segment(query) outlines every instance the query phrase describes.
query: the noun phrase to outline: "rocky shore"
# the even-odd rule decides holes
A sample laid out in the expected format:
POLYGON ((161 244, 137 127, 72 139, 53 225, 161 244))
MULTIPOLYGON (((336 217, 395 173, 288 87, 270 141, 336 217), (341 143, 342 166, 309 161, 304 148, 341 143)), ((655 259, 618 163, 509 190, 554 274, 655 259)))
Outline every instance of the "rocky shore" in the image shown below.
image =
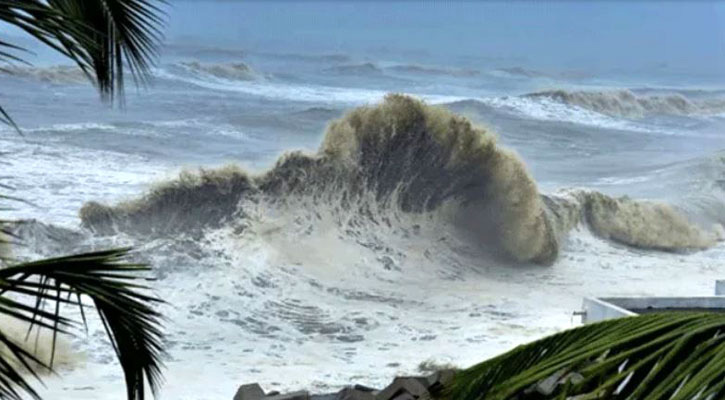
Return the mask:
POLYGON ((379 389, 358 385, 347 387, 335 393, 321 394, 311 394, 306 391, 301 391, 283 394, 278 392, 265 393, 259 384, 255 383, 240 386, 232 400, 417 400, 428 400, 436 398, 446 384, 451 381, 455 374, 455 370, 440 370, 428 376, 416 376, 396 377, 387 387, 379 389))

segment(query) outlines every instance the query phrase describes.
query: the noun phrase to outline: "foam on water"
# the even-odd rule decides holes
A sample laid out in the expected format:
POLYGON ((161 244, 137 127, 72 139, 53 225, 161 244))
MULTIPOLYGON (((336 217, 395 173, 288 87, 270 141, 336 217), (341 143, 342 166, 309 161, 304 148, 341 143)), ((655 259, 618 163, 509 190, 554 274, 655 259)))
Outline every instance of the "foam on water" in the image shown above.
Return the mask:
MULTIPOLYGON (((202 87, 216 90, 236 92, 273 99, 306 102, 339 103, 351 105, 377 102, 388 93, 380 90, 310 85, 298 85, 278 82, 264 81, 266 82, 255 81, 245 82, 214 77, 209 77, 205 79, 181 76, 160 69, 155 71, 155 75, 162 78, 186 82, 202 87)), ((461 97, 435 94, 419 94, 419 96, 433 103, 443 103, 461 100, 461 97)))
POLYGON ((75 66, 63 65, 42 67, 24 66, 4 66, 0 70, 0 74, 12 77, 20 78, 24 79, 41 81, 47 83, 60 85, 63 84, 77 84, 88 83, 88 78, 80 69, 75 66))
MULTIPOLYGON (((4 136, 0 136, 0 145, 5 153, 2 157, 3 165, 11 174, 3 178, 2 183, 11 186, 27 203, 17 203, 12 205, 14 218, 30 218, 38 216, 40 210, 53 210, 53 223, 64 226, 78 226, 77 210, 82 204, 85 197, 116 199, 122 194, 125 187, 136 187, 140 189, 151 179, 158 179, 165 176, 161 163, 153 162, 142 156, 136 156, 109 151, 89 151, 57 143, 52 146, 45 145, 50 141, 45 139, 41 144, 29 143, 14 132, 9 132, 4 136)), ((63 125, 67 130, 74 131, 78 127, 74 125, 63 125)), ((47 128, 40 128, 40 132, 53 131, 47 128)))
POLYGON ((241 80, 243 81, 257 79, 257 74, 246 64, 241 62, 231 63, 202 63, 194 61, 189 62, 182 62, 177 65, 195 75, 205 75, 228 80, 241 80))
MULTIPOLYGON (((675 208, 657 203, 612 198, 587 189, 541 195, 521 159, 496 143, 494 134, 444 110, 404 96, 390 96, 382 105, 359 108, 331 124, 320 149, 316 154, 289 153, 267 172, 252 175, 237 167, 186 173, 155 186, 140 198, 128 198, 141 181, 157 180, 166 168, 135 157, 97 151, 99 161, 71 149, 57 149, 63 161, 44 159, 44 149, 34 165, 19 164, 25 157, 10 158, 14 168, 35 182, 47 175, 48 183, 39 185, 36 197, 49 196, 43 190, 72 176, 77 184, 65 183, 76 195, 63 203, 62 193, 49 195, 65 209, 77 209, 79 198, 128 199, 113 207, 88 202, 81 213, 86 230, 76 232, 31 222, 20 229, 21 236, 29 238, 25 256, 54 254, 65 249, 136 245, 138 259, 154 264, 155 291, 169 303, 161 310, 167 319, 168 366, 163 397, 178 399, 217 399, 231 396, 239 383, 257 381, 269 390, 301 389, 328 390, 353 382, 382 386, 395 374, 414 373, 420 362, 431 360, 467 366, 518 344, 571 326, 571 311, 578 309, 581 297, 596 294, 694 295, 711 293, 713 280, 720 277, 719 261, 725 252, 715 233, 693 223, 675 208), (106 186, 126 189, 125 194, 76 192, 106 186), (113 185, 123 170, 130 175, 128 182, 113 185), (554 263, 549 268, 520 262, 554 263)), ((123 393, 121 374, 99 324, 95 324, 88 337, 81 335, 71 345, 85 350, 88 359, 64 371, 62 380, 51 379, 43 394, 49 398, 110 399, 123 393)), ((6 141, 18 154, 26 151, 20 141, 6 141)), ((707 168, 724 170, 713 161, 707 168)))
POLYGON ((396 218, 396 225, 405 226, 402 220, 410 214, 426 215, 452 236, 499 256, 518 261, 548 264, 557 258, 562 237, 582 220, 600 236, 642 248, 672 250, 709 248, 720 238, 690 222, 673 208, 660 204, 613 198, 591 191, 570 192, 567 196, 541 198, 534 181, 516 155, 497 145, 493 135, 464 119, 405 96, 391 95, 378 107, 363 107, 332 123, 317 155, 291 153, 283 157, 272 170, 258 177, 250 177, 237 168, 182 175, 181 179, 160 186, 142 199, 111 208, 95 203, 88 203, 81 212, 84 225, 97 233, 110 234, 117 231, 157 235, 236 223, 248 224, 247 210, 238 206, 249 197, 282 205, 304 199, 307 209, 315 209, 318 215, 334 214, 342 231, 358 234, 370 225, 391 224, 390 219, 396 218))
POLYGON ((725 112, 725 99, 720 98, 700 99, 690 99, 679 93, 674 93, 638 95, 628 90, 580 91, 553 90, 528 94, 524 97, 538 99, 544 98, 568 105, 573 105, 602 114, 619 117, 634 118, 639 118, 651 115, 717 115, 725 112))
MULTIPOLYGON (((704 140, 701 128, 719 133, 717 112, 667 111, 664 123, 652 119, 662 113, 639 103, 675 93, 693 104, 723 95, 720 91, 686 85, 631 90, 643 113, 598 107, 598 102, 563 101, 553 96, 518 96, 574 78, 579 88, 568 92, 608 92, 612 89, 588 86, 587 74, 550 71, 526 64, 489 73, 492 64, 445 57, 430 59, 387 53, 394 62, 363 56, 317 53, 300 48, 277 54, 191 45, 176 52, 185 58, 162 60, 155 72, 156 86, 129 101, 128 110, 91 115, 85 107, 96 102, 94 94, 70 68, 38 68, 2 78, 10 104, 34 124, 23 140, 8 128, 0 132, 2 181, 39 207, 18 203, 10 216, 39 218, 17 228, 27 246, 15 250, 21 258, 130 245, 137 248, 134 259, 154 265, 154 291, 165 300, 168 357, 162 398, 195 400, 231 398, 240 383, 260 382, 266 390, 332 390, 354 382, 382 387, 396 374, 414 374, 423 360, 467 366, 514 346, 569 327, 584 295, 711 295, 713 280, 722 278, 725 164, 721 155, 702 157, 723 142, 704 140), (318 151, 287 153, 269 168, 268 159, 293 146, 317 148, 323 124, 349 107, 377 103, 387 94, 381 88, 418 94, 429 103, 477 106, 501 137, 462 118, 404 97, 394 96, 381 105, 364 107, 329 125, 318 151), (659 200, 619 198, 589 188, 560 190, 570 169, 577 185, 591 185, 609 193, 628 193, 659 200), (257 173, 235 166, 194 170, 196 164, 257 163, 267 169, 257 173), (654 167, 631 168, 624 161, 638 157, 654 167), (595 162, 583 163, 576 148, 590 149, 595 162), (528 166, 501 142, 514 146, 528 159, 528 166), (52 83, 53 98, 34 94, 52 83)), ((85 355, 60 371, 40 392, 45 398, 116 399, 125 396, 121 373, 97 317, 91 316, 91 331, 67 342, 69 348, 85 355)), ((494 65, 519 65, 519 61, 497 61, 494 65)))
POLYGON ((468 100, 468 102, 476 102, 499 109, 508 110, 520 116, 547 121, 560 121, 569 122, 581 125, 638 132, 645 132, 670 133, 669 131, 625 120, 614 118, 579 106, 563 104, 547 98, 534 99, 523 96, 505 96, 503 97, 495 97, 481 98, 474 100, 468 100))

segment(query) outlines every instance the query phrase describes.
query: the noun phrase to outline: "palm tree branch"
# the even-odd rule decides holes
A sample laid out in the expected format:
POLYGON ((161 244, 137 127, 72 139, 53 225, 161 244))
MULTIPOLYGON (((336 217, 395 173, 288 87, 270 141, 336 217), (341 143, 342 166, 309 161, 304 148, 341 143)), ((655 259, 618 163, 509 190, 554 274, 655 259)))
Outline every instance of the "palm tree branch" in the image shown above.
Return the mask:
POLYGON ((84 28, 80 34, 74 33, 70 34, 83 49, 89 60, 93 70, 95 81, 104 99, 113 100, 117 94, 122 101, 124 86, 123 75, 126 64, 137 86, 147 81, 153 61, 157 56, 158 43, 162 40, 161 28, 163 24, 163 12, 157 4, 165 4, 164 0, 48 0, 51 6, 80 21, 84 28))
MULTIPOLYGON (((130 249, 117 249, 55 258, 12 266, 0 270, 0 291, 6 297, 0 297, 0 312, 26 322, 37 329, 46 329, 53 333, 50 362, 42 364, 45 368, 52 368, 57 333, 65 333, 74 322, 62 316, 61 304, 80 307, 84 327, 87 323, 81 298, 86 295, 93 303, 114 348, 125 375, 128 400, 144 399, 146 381, 154 394, 157 390, 161 381, 162 333, 159 313, 151 307, 161 301, 155 297, 142 293, 147 287, 133 282, 143 280, 138 274, 148 270, 146 265, 123 262, 130 249), (35 297, 37 302, 33 305, 9 299, 7 295, 35 297), (50 310, 43 307, 46 303, 55 304, 50 310)), ((12 380, 12 376, 5 374, 0 369, 0 378, 12 380)))
POLYGON ((558 380, 553 393, 542 398, 564 398, 591 399, 615 396, 619 398, 666 398, 674 400, 692 399, 703 392, 720 399, 725 393, 725 334, 725 315, 714 313, 662 313, 606 321, 563 332, 523 346, 460 372, 444 394, 446 399, 467 400, 541 399, 537 384, 553 377, 558 380), (566 381, 568 375, 573 373, 579 376, 576 382, 566 381))
MULTIPOLYGON (((72 60, 97 87, 102 99, 110 101, 117 99, 123 104, 124 90, 124 71, 127 67, 137 85, 145 85, 148 81, 150 70, 158 54, 158 46, 162 39, 163 11, 159 5, 166 4, 165 0, 0 0, 0 21, 16 26, 41 42, 72 60)), ((0 121, 20 132, 16 124, 6 111, 0 107, 0 121)), ((22 58, 6 51, 0 51, 0 61, 12 61, 25 62, 22 58)), ((0 47, 24 52, 22 47, 0 40, 0 47)))

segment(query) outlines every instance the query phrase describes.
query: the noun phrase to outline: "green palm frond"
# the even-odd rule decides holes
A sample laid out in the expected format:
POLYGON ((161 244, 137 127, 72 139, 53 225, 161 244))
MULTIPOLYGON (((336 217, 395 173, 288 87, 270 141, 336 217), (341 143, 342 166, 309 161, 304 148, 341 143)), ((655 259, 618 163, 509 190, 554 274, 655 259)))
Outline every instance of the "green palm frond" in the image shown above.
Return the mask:
MULTIPOLYGON (((31 328, 49 330, 53 334, 51 355, 55 353, 55 341, 58 333, 66 333, 78 323, 61 315, 65 306, 75 306, 81 309, 82 325, 86 325, 85 306, 81 300, 86 296, 95 307, 116 353, 125 376, 128 400, 144 400, 146 381, 154 394, 160 385, 163 349, 160 314, 152 308, 161 300, 144 293, 149 290, 141 281, 140 274, 149 269, 146 265, 123 262, 129 249, 118 249, 31 262, 0 269, 0 314, 30 324, 31 328)), ((37 377, 34 365, 50 370, 53 366, 53 356, 48 360, 41 360, 3 334, 0 328, 0 345, 4 345, 15 362, 0 357, 0 398, 21 399, 20 392, 24 392, 36 400, 41 398, 24 377, 23 371, 37 377)))
MULTIPOLYGON (((161 32, 164 0, 0 0, 0 21, 18 27, 34 38, 64 55, 77 64, 86 75, 97 87, 103 100, 123 99, 124 72, 127 67, 137 85, 146 82, 152 65, 157 56, 157 48, 162 39, 161 32)), ((21 54, 25 49, 0 38, 0 63, 25 62, 21 54)), ((0 122, 17 127, 6 111, 0 107, 0 122)))
POLYGON ((669 312, 606 321, 566 331, 517 348, 509 352, 460 372, 448 390, 446 398, 453 400, 554 399, 574 399, 579 400, 620 398, 625 399, 721 399, 725 394, 725 315, 718 313, 675 313, 669 312))
MULTIPOLYGON (((34 38, 80 64, 86 65, 83 61, 82 47, 78 43, 73 41, 71 34, 78 34, 79 24, 63 14, 59 10, 52 7, 47 3, 41 0, 0 0, 0 21, 18 27, 34 38)), ((15 53, 26 53, 26 49, 0 39, 0 60, 7 62, 12 61, 27 63, 15 53)))
POLYGON ((17 125, 7 112, 0 105, 0 123, 2 123, 10 126, 18 132, 22 132, 21 131, 17 125))
POLYGON ((103 97, 112 101, 116 94, 123 95, 124 81, 124 69, 126 65, 137 84, 146 82, 150 68, 157 55, 157 47, 163 38, 160 29, 163 24, 161 5, 165 1, 159 0, 48 0, 49 5, 78 23, 77 28, 67 33, 81 48, 88 61, 96 83, 103 97))
MULTIPOLYGON (((0 214, 0 269, 13 261, 9 251, 10 245, 18 245, 17 238, 13 230, 16 221, 5 219, 0 214)), ((13 207, 6 206, 2 203, 9 202, 22 202, 22 200, 13 196, 7 195, 0 192, 0 212, 4 212, 13 210, 13 207)), ((1 182, 4 177, 0 177, 0 188, 9 191, 15 190, 14 188, 1 182)))

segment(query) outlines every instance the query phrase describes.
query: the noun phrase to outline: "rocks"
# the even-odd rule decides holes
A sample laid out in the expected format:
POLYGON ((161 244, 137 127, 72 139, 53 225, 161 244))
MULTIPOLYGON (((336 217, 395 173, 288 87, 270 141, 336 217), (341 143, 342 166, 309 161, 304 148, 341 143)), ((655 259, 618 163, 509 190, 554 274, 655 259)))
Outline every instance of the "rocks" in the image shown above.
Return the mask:
POLYGON ((243 385, 239 387, 236 394, 232 400, 257 400, 265 398, 265 394, 261 387, 256 383, 253 384, 249 384, 243 385))
POLYGON ((240 386, 233 400, 310 400, 309 392, 302 391, 285 394, 281 394, 278 392, 270 392, 269 394, 265 394, 261 387, 256 383, 252 384, 248 384, 240 386))
POLYGON ((376 396, 376 400, 401 400, 409 398, 416 399, 423 398, 424 395, 428 394, 428 383, 427 378, 421 377, 399 377, 394 379, 393 383, 384 389, 376 396))
POLYGON ((286 394, 281 394, 273 396, 269 396, 262 398, 265 400, 309 400, 311 397, 307 391, 300 391, 286 394))
MULTIPOLYGON (((258 384, 241 385, 233 400, 431 400, 454 378, 456 371, 449 369, 438 371, 428 376, 396 377, 390 385, 379 391, 375 389, 361 385, 347 387, 336 393, 312 395, 305 391, 282 394, 278 392, 271 392, 266 395, 258 384)), ((576 378, 570 374, 566 377, 570 379, 576 378)), ((557 381, 562 377, 558 375, 557 381)))
POLYGON ((569 384, 575 385, 583 382, 585 378, 580 374, 576 372, 568 372, 565 368, 554 373, 546 378, 541 380, 527 389, 524 393, 527 394, 537 393, 546 397, 547 398, 556 392, 559 387, 569 384))
POLYGON ((346 388, 336 394, 335 400, 376 400, 375 394, 371 391, 365 391, 354 388, 346 388))
POLYGON ((455 376, 457 370, 451 369, 447 369, 443 370, 440 370, 432 374, 427 377, 429 385, 429 390, 435 389, 439 389, 451 382, 455 376))
POLYGON ((450 369, 438 371, 426 377, 399 377, 394 379, 393 383, 384 389, 376 396, 375 400, 427 400, 431 399, 442 390, 445 385, 451 382, 456 372, 450 369))

